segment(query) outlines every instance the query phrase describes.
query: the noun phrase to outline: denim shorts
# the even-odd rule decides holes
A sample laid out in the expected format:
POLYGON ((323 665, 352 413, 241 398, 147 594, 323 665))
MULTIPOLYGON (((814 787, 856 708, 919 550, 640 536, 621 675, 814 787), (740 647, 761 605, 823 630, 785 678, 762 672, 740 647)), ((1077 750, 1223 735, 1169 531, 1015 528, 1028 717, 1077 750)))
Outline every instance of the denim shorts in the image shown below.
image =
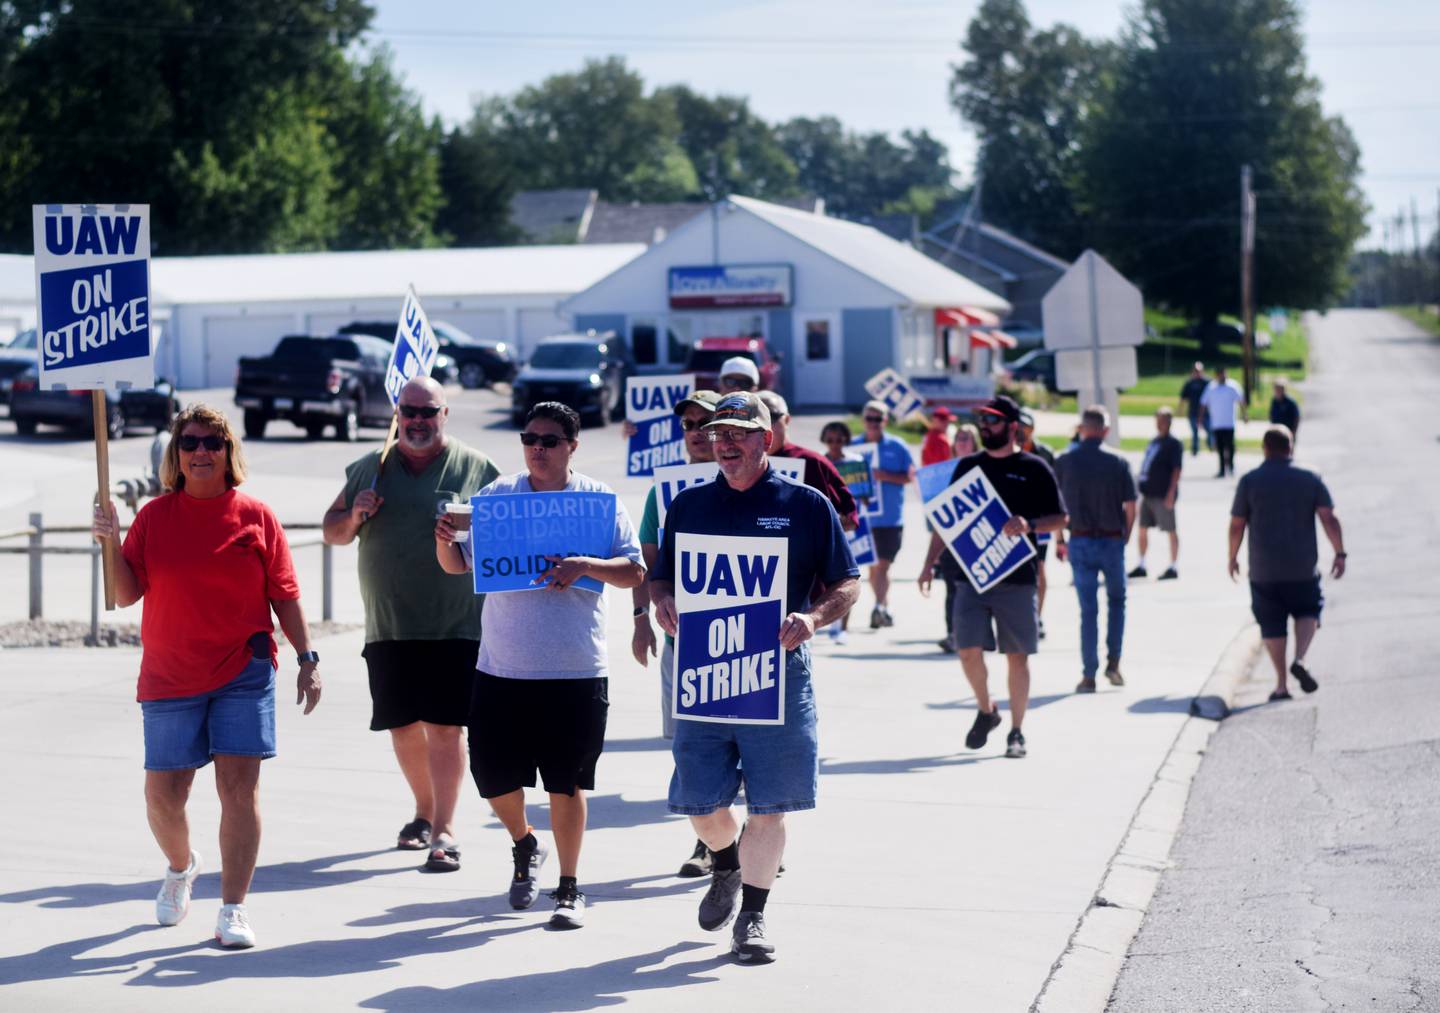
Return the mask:
POLYGON ((808 650, 805 646, 791 656, 786 671, 785 725, 753 725, 677 720, 672 748, 675 764, 668 796, 669 811, 686 815, 705 815, 733 804, 743 784, 749 813, 757 815, 776 814, 815 808, 818 785, 818 747, 816 711, 808 664, 808 650))
POLYGON ((205 766, 214 754, 269 758, 276 755, 275 710, 275 670, 268 656, 253 659, 235 679, 206 694, 141 702, 144 729, 145 769, 158 771, 196 769, 205 766))

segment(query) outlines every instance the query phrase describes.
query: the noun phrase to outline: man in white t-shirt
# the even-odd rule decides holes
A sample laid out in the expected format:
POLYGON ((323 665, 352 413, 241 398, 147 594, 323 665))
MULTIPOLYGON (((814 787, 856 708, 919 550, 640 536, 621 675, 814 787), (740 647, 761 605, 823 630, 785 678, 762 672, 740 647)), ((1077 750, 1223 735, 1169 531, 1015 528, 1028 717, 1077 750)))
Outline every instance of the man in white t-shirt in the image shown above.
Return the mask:
POLYGON ((1248 422, 1248 413, 1244 391, 1234 380, 1228 379, 1225 368, 1217 368, 1215 379, 1209 384, 1201 398, 1201 406, 1206 425, 1213 436, 1215 449, 1220 459, 1220 468, 1216 477, 1234 473, 1235 430, 1237 413, 1248 422))

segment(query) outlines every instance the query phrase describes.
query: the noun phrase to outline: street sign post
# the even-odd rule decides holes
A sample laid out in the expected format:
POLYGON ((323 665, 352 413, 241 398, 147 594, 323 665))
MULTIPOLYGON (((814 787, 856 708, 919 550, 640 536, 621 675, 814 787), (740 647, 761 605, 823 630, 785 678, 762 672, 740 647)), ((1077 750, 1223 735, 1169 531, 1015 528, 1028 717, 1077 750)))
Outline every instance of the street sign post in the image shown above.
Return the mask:
MULTIPOLYGON (((32 206, 37 299, 38 388, 42 390, 91 390, 99 505, 108 510, 109 493, 107 392, 154 388, 154 337, 151 324, 149 206, 132 204, 44 204, 32 206)), ((106 542, 102 547, 106 610, 115 609, 115 581, 112 543, 106 542)))

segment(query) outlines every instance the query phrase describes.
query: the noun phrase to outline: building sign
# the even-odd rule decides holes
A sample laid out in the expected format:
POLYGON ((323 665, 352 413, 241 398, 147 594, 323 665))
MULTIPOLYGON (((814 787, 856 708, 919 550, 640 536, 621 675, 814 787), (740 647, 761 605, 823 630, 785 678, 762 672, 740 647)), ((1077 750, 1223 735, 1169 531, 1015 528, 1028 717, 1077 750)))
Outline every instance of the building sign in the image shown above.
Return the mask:
POLYGON ((743 307, 786 307, 792 304, 793 282, 793 267, 787 264, 766 265, 670 267, 668 274, 669 307, 673 309, 709 309, 743 307))

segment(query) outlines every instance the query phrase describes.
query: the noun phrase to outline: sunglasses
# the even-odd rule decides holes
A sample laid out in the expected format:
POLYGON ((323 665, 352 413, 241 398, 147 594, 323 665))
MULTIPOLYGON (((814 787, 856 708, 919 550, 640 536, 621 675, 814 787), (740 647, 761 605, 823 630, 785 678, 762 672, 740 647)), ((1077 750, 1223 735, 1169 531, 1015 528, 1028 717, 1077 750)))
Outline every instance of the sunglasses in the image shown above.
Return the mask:
POLYGON ((756 386, 755 382, 745 377, 722 377, 719 382, 723 388, 751 391, 755 390, 756 386))
POLYGON ((699 429, 708 423, 709 419, 692 419, 680 419, 680 426, 684 432, 692 432, 699 429))
POLYGON ((981 414, 977 420, 977 423, 980 428, 998 428, 1010 425, 1009 420, 1001 416, 989 414, 981 414))
POLYGON ((226 448, 227 442, 224 438, 214 435, 208 435, 203 437, 192 435, 183 435, 178 438, 178 443, 181 450, 187 452, 194 452, 202 446, 209 452, 218 452, 226 448))
POLYGON ((866 423, 881 424, 885 423, 885 417, 878 415, 865 415, 863 418, 866 423))
POLYGON ((527 432, 520 434, 520 440, 525 447, 533 447, 538 445, 546 449, 554 449, 562 442, 568 442, 567 438, 553 434, 541 434, 527 432))
POLYGON ((413 419, 417 418, 430 419, 434 418, 441 410, 441 406, 422 406, 400 405, 398 409, 401 416, 407 419, 413 419))

